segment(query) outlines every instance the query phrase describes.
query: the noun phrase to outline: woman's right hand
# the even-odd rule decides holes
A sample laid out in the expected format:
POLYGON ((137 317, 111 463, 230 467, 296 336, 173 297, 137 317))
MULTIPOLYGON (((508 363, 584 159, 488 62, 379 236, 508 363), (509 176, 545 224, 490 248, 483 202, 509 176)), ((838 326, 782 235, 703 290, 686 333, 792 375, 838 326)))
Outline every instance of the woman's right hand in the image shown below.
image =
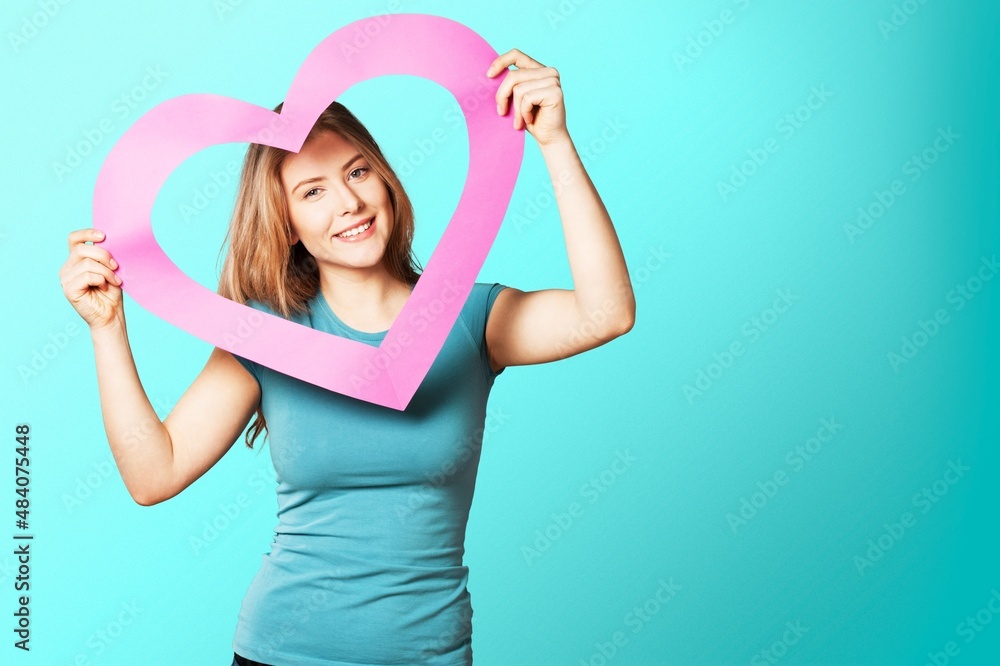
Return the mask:
POLYGON ((105 239, 103 232, 92 228, 73 231, 69 235, 69 258, 60 270, 60 278, 65 296, 92 330, 125 321, 122 300, 121 279, 113 272, 119 266, 108 251, 95 245, 88 245, 87 241, 99 242, 105 239))

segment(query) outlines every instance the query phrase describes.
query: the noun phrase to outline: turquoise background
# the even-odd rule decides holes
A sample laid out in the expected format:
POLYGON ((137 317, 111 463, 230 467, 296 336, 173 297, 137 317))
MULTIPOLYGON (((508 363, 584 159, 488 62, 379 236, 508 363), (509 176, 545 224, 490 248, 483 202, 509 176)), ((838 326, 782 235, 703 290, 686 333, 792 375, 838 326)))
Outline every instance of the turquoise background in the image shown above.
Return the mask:
MULTIPOLYGON (((0 662, 7 664, 228 664, 237 611, 276 522, 270 455, 238 446, 176 499, 148 508, 131 502, 110 454, 103 427, 90 336, 60 290, 68 232, 88 226, 95 177, 114 140, 140 115, 165 99, 190 92, 215 92, 269 107, 281 100, 300 62, 326 35, 358 18, 395 11, 442 14, 474 28, 500 52, 516 47, 560 71, 570 130, 619 233, 637 294, 637 323, 629 335, 560 363, 511 368, 496 381, 489 408, 501 425, 487 434, 467 539, 476 664, 984 664, 1000 654, 1000 579, 997 336, 999 281, 985 263, 998 253, 998 14, 996 3, 934 1, 819 3, 590 1, 270 3, 263 0, 148 3, 13 0, 3 8, 3 211, 0 240, 5 292, 3 427, 12 457, 14 424, 31 424, 32 648, 28 654, 12 647, 14 544, 0 547, 0 612, 5 619, 0 662), (60 176, 53 165, 103 122, 110 129, 77 167, 60 176), (901 193, 863 233, 850 232, 862 206, 877 211, 896 179, 901 193), (837 432, 812 443, 824 420, 833 420, 837 432), (921 345, 901 364, 905 338, 921 345), (913 158, 927 151, 928 169, 914 171, 913 158), (794 451, 812 445, 808 462, 794 451)), ((450 121, 460 108, 450 94, 428 81, 396 76, 359 84, 341 98, 370 128, 403 177, 417 209, 417 253, 425 264, 457 202, 468 161, 465 128, 450 121), (417 147, 440 128, 446 138, 425 154, 417 147)), ((529 290, 573 287, 562 233, 542 156, 531 136, 506 222, 479 278, 529 290)), ((214 147, 182 165, 162 190, 154 215, 155 235, 176 263, 213 290, 233 189, 209 187, 244 146, 214 147), (198 215, 183 215, 201 193, 198 215)), ((143 385, 162 419, 199 372, 212 347, 144 311, 126 295, 130 340, 143 385)), ((13 528, 14 468, 7 457, 0 506, 13 528)))

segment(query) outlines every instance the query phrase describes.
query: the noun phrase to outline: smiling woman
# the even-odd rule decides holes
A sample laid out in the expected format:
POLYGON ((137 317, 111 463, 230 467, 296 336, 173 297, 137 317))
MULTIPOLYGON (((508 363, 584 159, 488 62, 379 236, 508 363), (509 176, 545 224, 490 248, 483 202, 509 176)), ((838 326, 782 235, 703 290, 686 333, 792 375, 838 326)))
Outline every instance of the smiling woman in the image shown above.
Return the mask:
MULTIPOLYGON (((375 270, 381 285, 397 282, 413 285, 419 276, 419 266, 413 254, 414 215, 410 199, 373 137, 350 111, 335 101, 320 116, 298 154, 262 144, 251 144, 245 158, 232 221, 227 237, 229 251, 223 265, 219 294, 243 304, 252 299, 266 304, 285 317, 305 311, 307 300, 315 295, 322 279, 348 280, 327 285, 324 292, 331 301, 346 290, 334 284, 349 286, 354 294, 369 270, 375 270), (347 254, 330 254, 347 248, 332 244, 331 238, 375 217, 381 243, 363 243, 347 254), (331 260, 338 264, 335 271, 320 271, 320 265, 331 260)), ((355 302, 372 304, 373 300, 356 298, 355 302)), ((273 110, 281 112, 281 103, 273 110)))
MULTIPOLYGON (((512 111, 514 130, 527 129, 538 142, 551 173, 561 177, 557 196, 575 288, 525 292, 497 283, 474 283, 470 294, 441 293, 440 300, 466 297, 461 313, 406 410, 389 409, 311 384, 218 348, 163 423, 157 419, 141 386, 128 345, 117 267, 108 251, 85 242, 102 238, 95 229, 70 234, 70 257, 62 271, 64 293, 91 328, 108 439, 126 486, 138 504, 151 505, 175 496, 211 468, 244 432, 248 448, 264 432, 276 474, 278 509, 273 541, 242 603, 233 640, 234 664, 300 664, 308 666, 378 663, 460 665, 472 662, 472 608, 463 546, 480 458, 489 393, 505 367, 552 361, 596 347, 630 330, 636 306, 620 246, 609 217, 566 131, 558 74, 514 49, 493 61, 488 77, 514 66, 497 89, 497 113, 512 111), (137 418, 155 424, 143 447, 130 447, 119 437, 137 418)), ((218 292, 226 298, 312 329, 379 347, 421 276, 412 248, 415 214, 398 178, 364 125, 341 104, 333 101, 319 117, 298 153, 251 143, 244 160, 218 292)), ((420 317, 435 318, 433 303, 420 317)))
MULTIPOLYGON (((367 166, 367 162, 348 140, 335 133, 324 130, 309 142, 308 148, 285 159, 281 168, 281 177, 289 210, 290 241, 294 244, 300 241, 312 257, 321 263, 327 261, 338 265, 341 270, 330 277, 337 280, 364 281, 370 267, 388 273, 380 262, 394 230, 392 201, 385 182, 367 166), (330 165, 339 165, 346 155, 350 155, 339 169, 331 172, 330 165), (331 238, 341 242, 330 243, 331 238)), ((331 301, 340 293, 350 293, 347 289, 326 285, 332 289, 326 296, 331 301)))

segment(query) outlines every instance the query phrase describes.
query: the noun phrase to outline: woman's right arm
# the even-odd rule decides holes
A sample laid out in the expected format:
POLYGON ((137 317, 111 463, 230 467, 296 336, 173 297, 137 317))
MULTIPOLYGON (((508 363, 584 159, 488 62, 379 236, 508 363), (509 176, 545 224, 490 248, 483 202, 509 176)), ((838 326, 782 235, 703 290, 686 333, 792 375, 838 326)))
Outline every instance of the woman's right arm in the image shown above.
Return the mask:
POLYGON ((66 297, 91 328, 102 413, 109 444, 126 487, 136 503, 149 506, 173 497, 211 468, 235 442, 253 414, 260 397, 260 390, 256 380, 230 353, 217 348, 213 350, 205 366, 163 422, 157 416, 140 382, 128 340, 119 278, 112 272, 117 265, 108 251, 85 242, 103 240, 103 235, 93 228, 71 232, 69 237, 70 257, 59 273, 66 297))

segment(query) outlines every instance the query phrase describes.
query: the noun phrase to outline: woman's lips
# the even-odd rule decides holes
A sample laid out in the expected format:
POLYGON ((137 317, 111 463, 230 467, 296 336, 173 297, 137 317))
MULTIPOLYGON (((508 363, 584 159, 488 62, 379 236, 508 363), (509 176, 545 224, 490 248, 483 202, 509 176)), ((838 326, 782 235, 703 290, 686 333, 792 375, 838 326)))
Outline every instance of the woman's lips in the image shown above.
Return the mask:
POLYGON ((370 221, 368 228, 362 232, 351 236, 343 237, 335 234, 334 238, 340 241, 349 242, 355 242, 363 240, 372 236, 373 235, 376 222, 374 216, 370 221))

